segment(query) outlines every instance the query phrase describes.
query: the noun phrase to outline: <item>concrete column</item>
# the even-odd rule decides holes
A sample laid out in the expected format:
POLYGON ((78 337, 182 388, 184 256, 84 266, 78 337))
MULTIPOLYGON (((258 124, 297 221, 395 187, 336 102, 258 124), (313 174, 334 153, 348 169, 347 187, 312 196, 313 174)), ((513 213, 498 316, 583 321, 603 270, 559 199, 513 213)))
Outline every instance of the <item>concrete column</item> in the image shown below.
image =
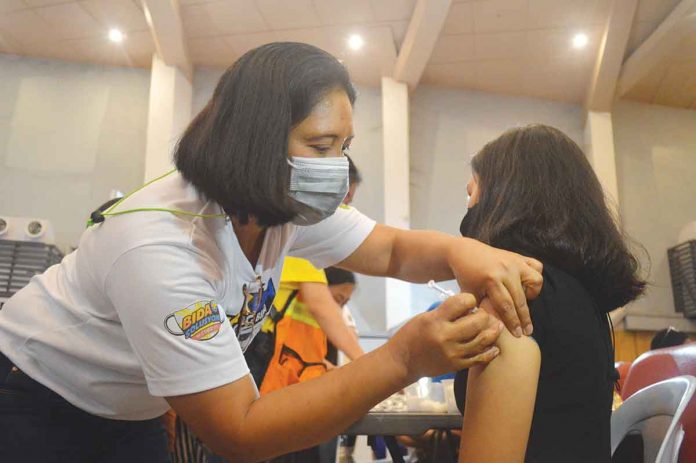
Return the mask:
POLYGON ((173 150, 181 134, 191 119, 192 95, 192 85, 185 73, 176 67, 165 64, 158 56, 154 54, 152 63, 147 135, 145 166, 145 182, 164 173, 172 168, 172 158, 173 150))
MULTIPOLYGON (((384 223, 391 226, 406 229, 410 228, 410 202, 409 185, 410 181, 409 150, 409 113, 408 88, 406 84, 387 77, 382 77, 383 152, 384 172, 384 223)), ((386 284, 386 328, 391 327, 401 322, 410 316, 411 310, 411 289, 410 284, 399 280, 387 279, 386 284)))
POLYGON ((618 221, 619 200, 618 187, 616 169, 616 161, 611 113, 605 112, 588 111, 585 128, 585 151, 603 188, 609 204, 618 221))

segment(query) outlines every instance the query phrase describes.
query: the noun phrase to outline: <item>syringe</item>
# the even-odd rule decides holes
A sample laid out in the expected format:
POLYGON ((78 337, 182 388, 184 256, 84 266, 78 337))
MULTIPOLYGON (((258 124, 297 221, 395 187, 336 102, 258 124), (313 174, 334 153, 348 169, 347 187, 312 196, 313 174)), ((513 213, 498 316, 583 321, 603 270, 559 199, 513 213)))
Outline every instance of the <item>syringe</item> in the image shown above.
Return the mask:
MULTIPOLYGON (((452 291, 444 288, 438 285, 434 280, 430 280, 427 284, 428 287, 440 293, 443 298, 443 299, 449 297, 453 296, 456 294, 452 291)), ((470 313, 474 313, 478 311, 478 307, 473 307, 475 308, 471 309, 470 313)))
POLYGON ((429 282, 428 280, 427 286, 432 289, 439 292, 442 296, 446 297, 450 297, 456 295, 453 291, 446 289, 438 285, 434 280, 430 280, 429 282))

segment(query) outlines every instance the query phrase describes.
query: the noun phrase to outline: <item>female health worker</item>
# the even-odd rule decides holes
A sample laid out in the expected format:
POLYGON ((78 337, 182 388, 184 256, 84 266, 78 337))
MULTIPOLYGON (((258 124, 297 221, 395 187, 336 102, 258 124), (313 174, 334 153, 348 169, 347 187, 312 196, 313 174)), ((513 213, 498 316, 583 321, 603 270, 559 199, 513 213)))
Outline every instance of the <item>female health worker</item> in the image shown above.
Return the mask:
POLYGON ((343 155, 353 139, 352 108, 356 95, 344 65, 326 52, 302 43, 271 43, 248 52, 223 74, 209 103, 188 126, 174 153, 176 170, 144 186, 102 214, 93 214, 94 224, 83 233, 77 250, 12 296, 0 314, 0 461, 59 462, 167 461, 165 440, 157 418, 171 407, 213 451, 235 462, 255 462, 314 445, 340 433, 378 402, 422 376, 454 371, 494 359, 498 351, 492 346, 503 326, 483 311, 469 313, 478 298, 488 296, 509 330, 518 335, 532 333, 526 298, 536 297, 542 284, 541 264, 536 260, 437 232, 400 230, 375 223, 352 208, 338 208, 348 188, 348 162, 343 155), (270 311, 285 255, 309 259, 318 269, 336 265, 357 272, 418 282, 456 278, 462 288, 473 293, 453 296, 438 309, 408 322, 386 345, 323 377, 260 397, 242 355, 270 311))

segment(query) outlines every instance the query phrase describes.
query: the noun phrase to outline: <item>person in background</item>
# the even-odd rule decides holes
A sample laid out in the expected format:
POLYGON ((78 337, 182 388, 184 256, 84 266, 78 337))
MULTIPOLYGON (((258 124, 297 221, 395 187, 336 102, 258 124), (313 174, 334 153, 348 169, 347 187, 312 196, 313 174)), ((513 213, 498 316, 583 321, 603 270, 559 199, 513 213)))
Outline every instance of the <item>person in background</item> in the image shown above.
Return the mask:
MULTIPOLYGON (((335 267, 331 267, 324 270, 328 284, 328 288, 333 298, 339 307, 345 324, 354 334, 357 338, 358 334, 355 322, 350 312, 347 308, 347 304, 356 287, 356 279, 354 273, 335 267)), ((326 359, 330 366, 334 366, 338 365, 338 351, 332 343, 328 341, 326 359)))
MULTIPOLYGON (((260 387, 260 393, 264 395, 279 389, 320 376, 336 366, 325 361, 327 350, 327 337, 314 318, 307 302, 303 297, 303 286, 310 283, 323 284, 333 301, 331 308, 340 316, 341 312, 341 305, 349 300, 355 287, 355 277, 351 272, 333 267, 322 271, 309 266, 308 261, 293 262, 294 258, 287 258, 281 279, 281 283, 276 300, 278 307, 282 307, 278 316, 269 318, 264 328, 272 333, 275 344, 274 353, 260 387)), ((273 463, 315 463, 334 460, 321 458, 320 445, 274 459, 273 463)), ((332 452, 335 456, 335 445, 332 452)))
MULTIPOLYGON (((351 205, 356 193, 357 188, 362 182, 362 176, 356 165, 350 156, 346 154, 349 164, 349 187, 348 192, 342 203, 347 206, 351 205)), ((357 328, 350 309, 346 302, 339 304, 341 306, 343 319, 347 327, 357 335, 357 328)), ((334 344, 328 338, 327 349, 327 361, 334 365, 338 365, 338 350, 334 344)), ((351 273, 350 274, 354 280, 355 276, 351 273)))
POLYGON ((651 340, 651 350, 677 346, 682 345, 690 341, 687 334, 671 326, 668 328, 658 331, 651 340))
MULTIPOLYGON (((341 308, 331 292, 324 270, 318 270, 305 260, 289 257, 285 261, 275 302, 278 311, 269 317, 264 324, 263 331, 270 334, 274 343, 273 355, 261 380, 259 390, 262 395, 301 382, 320 376, 328 370, 325 361, 327 350, 327 335, 315 315, 332 309, 331 320, 342 325, 351 346, 355 346, 354 352, 347 352, 348 358, 356 358, 363 354, 355 333, 346 326, 341 313, 341 308)), ((344 297, 344 293, 339 293, 339 297, 344 297)))
MULTIPOLYGON (((654 350, 664 348, 682 345, 690 341, 687 334, 671 326, 667 328, 656 332, 651 341, 650 350, 654 350)), ((620 392, 633 362, 631 361, 622 361, 617 363, 616 369, 619 375, 619 379, 617 383, 620 392)))
MULTIPOLYGON (((638 261, 629 250, 606 204, 602 188, 585 155, 575 142, 557 129, 542 125, 533 125, 510 130, 486 145, 472 160, 473 179, 466 185, 470 200, 460 227, 462 236, 475 238, 494 246, 534 256, 544 264, 544 286, 538 299, 530 303, 535 329, 533 337, 517 339, 502 333, 497 342, 502 354, 487 367, 473 367, 456 375, 455 391, 464 414, 459 462, 559 462, 610 462, 610 421, 613 387, 616 376, 608 313, 639 297, 644 291, 645 283, 638 275, 638 261)), ((485 298, 478 307, 491 310, 485 298)))
POLYGON ((353 201, 358 187, 362 182, 362 176, 360 172, 352 159, 349 155, 346 155, 349 165, 349 187, 346 196, 343 201, 343 204, 347 205, 351 205, 353 201))

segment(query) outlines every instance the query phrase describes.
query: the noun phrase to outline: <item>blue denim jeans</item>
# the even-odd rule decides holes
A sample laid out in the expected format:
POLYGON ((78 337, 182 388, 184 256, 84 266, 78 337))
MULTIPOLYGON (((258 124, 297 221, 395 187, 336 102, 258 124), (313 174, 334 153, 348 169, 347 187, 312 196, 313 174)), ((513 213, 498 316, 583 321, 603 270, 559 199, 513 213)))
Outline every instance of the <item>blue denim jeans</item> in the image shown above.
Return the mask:
POLYGON ((115 463, 119 462, 136 463, 169 463, 166 434, 159 418, 142 421, 111 420, 89 414, 72 405, 57 394, 35 381, 19 370, 12 368, 11 362, 0 352, 0 462, 7 463, 23 462, 30 463, 115 463))

